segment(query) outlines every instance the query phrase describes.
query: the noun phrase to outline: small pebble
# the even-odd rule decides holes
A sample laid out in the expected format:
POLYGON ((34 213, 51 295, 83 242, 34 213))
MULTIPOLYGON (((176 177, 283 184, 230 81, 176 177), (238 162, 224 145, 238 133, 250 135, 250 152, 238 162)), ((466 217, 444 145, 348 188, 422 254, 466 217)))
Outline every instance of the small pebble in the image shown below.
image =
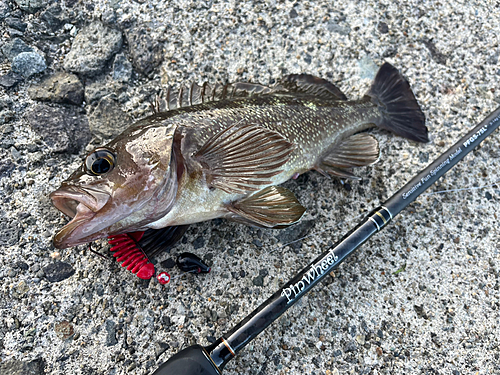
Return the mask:
POLYGON ((18 38, 14 38, 5 43, 1 49, 6 58, 13 63, 14 58, 21 53, 26 52, 35 52, 34 48, 26 44, 22 39, 18 38))
POLYGON ((33 76, 35 74, 43 72, 47 67, 44 57, 39 54, 35 52, 23 52, 14 57, 12 64, 12 70, 15 72, 20 74, 26 78, 33 76))

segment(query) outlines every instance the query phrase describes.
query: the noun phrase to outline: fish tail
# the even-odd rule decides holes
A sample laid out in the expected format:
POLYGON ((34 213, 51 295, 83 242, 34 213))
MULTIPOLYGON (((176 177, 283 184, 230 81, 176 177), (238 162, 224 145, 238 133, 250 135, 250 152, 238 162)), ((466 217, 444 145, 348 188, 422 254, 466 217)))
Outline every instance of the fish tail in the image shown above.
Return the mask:
POLYGON ((373 103, 377 104, 382 115, 381 119, 375 124, 380 128, 388 130, 396 134, 418 142, 429 142, 428 131, 425 125, 425 117, 419 105, 416 100, 408 82, 395 67, 388 63, 384 63, 380 68, 370 89, 366 95, 368 96, 373 103))

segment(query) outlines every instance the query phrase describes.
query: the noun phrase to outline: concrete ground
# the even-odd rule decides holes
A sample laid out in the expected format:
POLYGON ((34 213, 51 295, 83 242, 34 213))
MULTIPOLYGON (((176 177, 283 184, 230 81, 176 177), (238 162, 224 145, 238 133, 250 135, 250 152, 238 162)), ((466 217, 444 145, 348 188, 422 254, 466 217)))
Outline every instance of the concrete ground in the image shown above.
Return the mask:
MULTIPOLYGON (((19 38, 45 60, 45 69, 34 54, 28 68, 5 48, 0 59, 1 77, 17 68, 17 85, 0 87, 1 146, 0 151, 0 216, 3 228, 0 232, 0 374, 149 374, 178 350, 195 343, 207 345, 235 325, 323 250, 354 226, 368 211, 380 204, 500 104, 500 7, 497 1, 272 1, 232 2, 216 1, 70 0, 55 2, 0 1, 0 42, 2 47, 19 38), (103 129, 122 127, 151 113, 148 105, 164 84, 248 81, 270 84, 287 73, 309 73, 332 80, 349 98, 359 98, 366 92, 377 69, 386 60, 405 74, 426 116, 431 142, 420 145, 377 129, 370 131, 380 142, 382 156, 377 164, 355 171, 363 179, 346 183, 311 172, 285 184, 308 210, 301 224, 286 231, 256 229, 221 220, 191 225, 182 243, 154 260, 159 270, 167 269, 174 279, 181 271, 164 262, 184 251, 195 252, 213 266, 210 275, 181 275, 164 287, 155 281, 143 282, 110 259, 102 259, 84 246, 58 251, 51 245, 51 237, 65 221, 46 197, 78 166, 88 151, 109 135, 103 129), (102 48, 107 52, 93 72, 68 64, 69 53, 79 53, 72 43, 92 21, 98 21, 115 32, 102 48), (27 91, 40 85, 46 75, 71 70, 84 88, 84 102, 40 104, 41 97, 27 91), (39 120, 40 105, 64 115, 39 120), (40 73, 25 72, 41 66, 40 73)), ((225 367, 224 374, 298 375, 303 374, 500 374, 500 229, 500 134, 498 130, 370 241, 252 343, 225 367)), ((106 242, 97 242, 92 248, 106 255, 106 242)))

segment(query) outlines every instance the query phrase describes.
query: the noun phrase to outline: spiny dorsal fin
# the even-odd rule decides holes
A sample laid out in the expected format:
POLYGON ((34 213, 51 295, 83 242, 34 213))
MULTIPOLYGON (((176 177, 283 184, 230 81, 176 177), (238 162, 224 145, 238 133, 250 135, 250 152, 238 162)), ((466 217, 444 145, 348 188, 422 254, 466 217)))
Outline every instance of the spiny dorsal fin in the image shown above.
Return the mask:
POLYGON ((221 189, 229 193, 244 193, 257 190, 263 185, 271 184, 270 178, 278 174, 282 171, 281 167, 288 161, 290 154, 295 146, 284 138, 278 133, 252 124, 240 125, 236 124, 214 135, 192 156, 201 164, 204 169, 209 186, 221 189))
POLYGON ((199 104, 223 100, 230 100, 249 97, 256 95, 262 95, 271 93, 273 89, 264 85, 242 82, 222 85, 218 84, 212 85, 205 83, 201 86, 193 82, 188 88, 183 87, 174 90, 169 85, 163 94, 163 102, 160 106, 162 111, 167 111, 199 104))
POLYGON ((373 136, 365 133, 359 133, 351 136, 343 140, 338 144, 324 156, 319 164, 315 169, 321 172, 327 172, 338 177, 358 179, 358 178, 347 170, 351 168, 369 165, 377 161, 380 154, 378 142, 373 136))
POLYGON ((228 216, 230 220, 242 222, 266 228, 280 228, 294 224, 300 220, 306 210, 298 201, 294 194, 288 189, 278 186, 270 186, 262 190, 240 200, 230 203, 227 207, 228 210, 238 216, 228 216))
POLYGON ((321 99, 330 100, 347 100, 347 97, 342 93, 340 89, 330 82, 324 79, 308 74, 291 74, 282 78, 279 83, 279 86, 282 86, 285 91, 292 93, 298 93, 307 94, 321 99))
POLYGON ((193 82, 188 88, 184 87, 175 90, 169 85, 163 94, 163 103, 155 104, 155 111, 160 110, 165 111, 192 106, 193 105, 223 100, 231 100, 262 95, 285 95, 304 94, 327 100, 347 100, 346 96, 337 87, 327 80, 307 74, 292 74, 282 78, 277 85, 271 87, 259 84, 244 82, 238 82, 227 84, 217 84, 213 85, 205 83, 201 86, 193 82))

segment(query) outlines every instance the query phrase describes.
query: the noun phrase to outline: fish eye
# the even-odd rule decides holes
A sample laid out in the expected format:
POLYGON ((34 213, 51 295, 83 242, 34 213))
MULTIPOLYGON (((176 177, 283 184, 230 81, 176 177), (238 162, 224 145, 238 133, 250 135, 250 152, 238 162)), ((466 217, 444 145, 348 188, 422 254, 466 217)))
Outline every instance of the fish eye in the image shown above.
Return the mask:
POLYGON ((108 149, 101 148, 95 150, 86 157, 85 164, 86 171, 90 174, 99 176, 107 173, 111 171, 114 167, 116 158, 114 154, 108 149))

